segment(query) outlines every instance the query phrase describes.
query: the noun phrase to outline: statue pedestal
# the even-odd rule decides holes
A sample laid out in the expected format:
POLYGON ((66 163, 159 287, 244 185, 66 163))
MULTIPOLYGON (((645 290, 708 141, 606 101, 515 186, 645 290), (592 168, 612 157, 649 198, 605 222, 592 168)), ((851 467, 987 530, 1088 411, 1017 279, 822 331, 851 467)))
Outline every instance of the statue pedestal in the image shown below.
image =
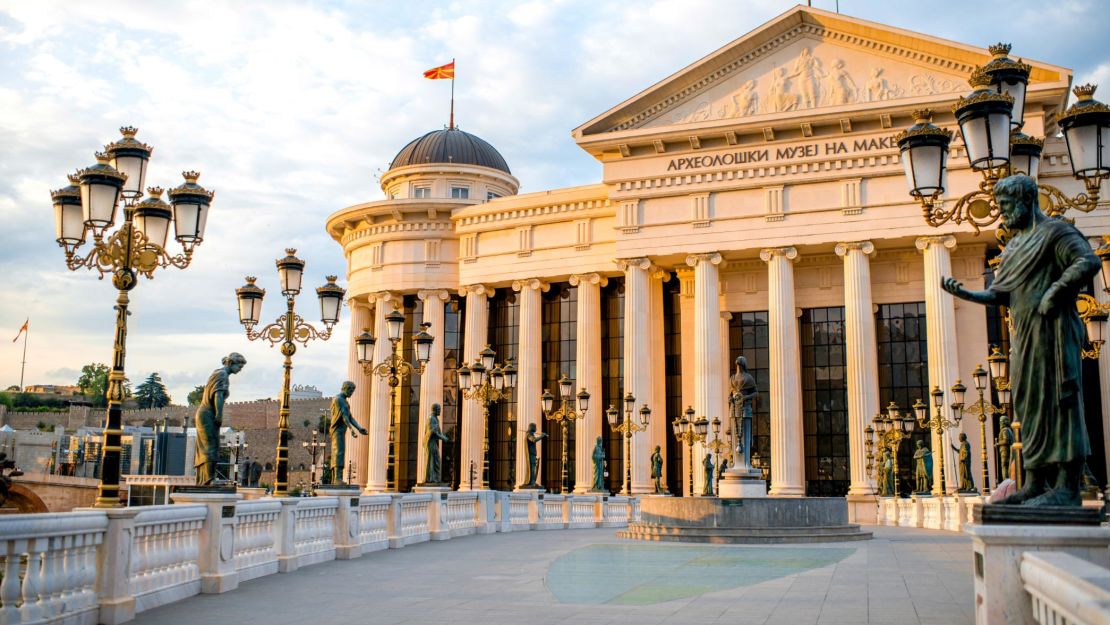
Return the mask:
POLYGON ((200 571, 200 592, 207 594, 217 594, 236 589, 240 583, 234 555, 234 534, 236 523, 236 504, 242 497, 234 491, 234 486, 230 490, 220 487, 180 487, 170 496, 174 504, 201 504, 207 509, 207 515, 199 537, 198 563, 200 571))
POLYGON ((259 499, 265 496, 267 489, 259 487, 239 487, 237 492, 243 495, 243 500, 252 500, 259 499))
POLYGON ((1065 552, 1102 567, 1110 567, 1110 528, 1097 526, 970 523, 964 530, 973 537, 976 625, 991 623, 1035 623, 1030 599, 1020 576, 1023 553, 1042 551, 1065 552))
POLYGON ((723 499, 760 498, 767 496, 766 482, 762 478, 761 471, 754 469, 743 469, 738 467, 727 469, 721 477, 719 485, 719 497, 723 499))
POLYGON ((336 497, 338 502, 334 527, 334 544, 336 551, 336 559, 353 559, 361 556, 361 546, 359 542, 359 531, 358 498, 360 494, 359 486, 337 485, 326 485, 315 489, 315 496, 336 497))
POLYGON ((879 524, 878 503, 878 497, 874 494, 860 494, 856 495, 850 494, 846 496, 849 514, 848 519, 850 523, 871 524, 879 524))

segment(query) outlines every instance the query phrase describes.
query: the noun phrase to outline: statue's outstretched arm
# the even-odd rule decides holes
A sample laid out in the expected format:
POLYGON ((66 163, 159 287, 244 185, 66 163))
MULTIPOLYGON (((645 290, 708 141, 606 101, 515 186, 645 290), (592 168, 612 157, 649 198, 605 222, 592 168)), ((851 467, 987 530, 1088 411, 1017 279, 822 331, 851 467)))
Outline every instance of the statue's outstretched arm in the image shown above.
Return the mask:
POLYGON ((952 277, 941 277, 941 285, 943 289, 954 296, 965 300, 974 302, 985 305, 1008 305, 1008 293, 995 290, 991 288, 980 291, 973 291, 964 288, 961 282, 952 277))

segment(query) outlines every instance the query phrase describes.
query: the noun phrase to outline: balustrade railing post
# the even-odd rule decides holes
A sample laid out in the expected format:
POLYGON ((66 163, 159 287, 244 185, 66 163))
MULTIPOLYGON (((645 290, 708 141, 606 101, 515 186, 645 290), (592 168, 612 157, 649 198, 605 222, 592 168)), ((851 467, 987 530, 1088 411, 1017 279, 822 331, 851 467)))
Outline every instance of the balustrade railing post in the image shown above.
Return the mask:
POLYGON ((219 594, 236 589, 240 583, 235 558, 235 550, 236 502, 243 497, 239 493, 216 492, 180 492, 171 493, 171 498, 175 504, 200 504, 206 507, 207 513, 204 523, 200 531, 198 563, 201 581, 200 592, 207 594, 219 594))
POLYGON ((316 496, 332 496, 337 497, 338 503, 334 526, 334 544, 336 552, 336 559, 344 560, 358 558, 363 554, 360 542, 359 497, 359 491, 350 489, 331 489, 326 487, 316 488, 316 496))
POLYGON ((389 509, 387 516, 387 531, 389 548, 400 548, 405 546, 403 528, 403 503, 404 495, 399 493, 391 493, 389 509))
POLYGON ((298 556, 295 543, 296 535, 296 509, 300 498, 290 497, 275 498, 281 505, 281 510, 275 522, 276 537, 275 541, 278 563, 278 571, 282 573, 289 573, 298 569, 298 556))
POLYGON ((449 539, 452 536, 448 522, 447 502, 448 496, 448 492, 431 492, 432 497, 428 507, 428 527, 430 540, 437 541, 449 539))
POLYGON ((108 524, 102 547, 98 553, 96 562, 99 603, 99 623, 106 625, 116 625, 135 619, 135 599, 131 591, 131 582, 130 577, 135 518, 142 508, 106 508, 94 510, 107 514, 108 524))

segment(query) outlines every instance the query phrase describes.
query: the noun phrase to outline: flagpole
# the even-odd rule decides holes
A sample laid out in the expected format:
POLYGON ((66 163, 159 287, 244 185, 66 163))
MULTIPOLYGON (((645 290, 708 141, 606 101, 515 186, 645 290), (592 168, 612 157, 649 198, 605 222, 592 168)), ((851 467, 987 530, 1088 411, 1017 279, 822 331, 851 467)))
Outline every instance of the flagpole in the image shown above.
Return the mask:
POLYGON ((455 126, 454 121, 454 95, 455 77, 455 73, 454 68, 455 60, 453 57, 452 62, 451 94, 449 129, 454 129, 455 126))
POLYGON ((22 392, 24 388, 24 374, 25 370, 26 358, 27 342, 29 334, 29 324, 24 334, 24 339, 23 354, 21 366, 20 391, 22 392))

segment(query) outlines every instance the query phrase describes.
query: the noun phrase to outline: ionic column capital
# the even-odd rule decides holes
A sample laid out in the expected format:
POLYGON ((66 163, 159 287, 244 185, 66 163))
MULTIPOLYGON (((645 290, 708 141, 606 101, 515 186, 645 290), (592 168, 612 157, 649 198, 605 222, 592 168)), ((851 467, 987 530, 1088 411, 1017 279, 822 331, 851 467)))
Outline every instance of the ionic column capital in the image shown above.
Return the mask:
POLYGON ((721 319, 727 321, 728 321, 732 320, 733 316, 734 315, 730 312, 726 311, 722 311, 720 314, 721 319))
POLYGON ((368 295, 368 301, 372 303, 391 303, 394 309, 399 308, 403 296, 399 293, 388 291, 380 291, 368 295))
POLYGON ((353 311, 362 308, 370 308, 370 302, 356 297, 349 297, 347 300, 347 304, 351 309, 353 311))
POLYGON ((695 274, 693 268, 686 266, 676 268, 676 273, 680 286, 680 293, 682 297, 692 298, 694 294, 695 274))
POLYGON ((644 270, 648 270, 652 267, 652 263, 648 257, 638 257, 636 258, 622 258, 614 259, 614 263, 623 271, 627 271, 632 268, 644 270))
POLYGON ((598 285, 599 287, 603 287, 607 285, 608 281, 607 277, 595 272, 596 273, 572 274, 568 280, 571 286, 578 286, 581 284, 598 285))
POLYGON ((665 269, 657 265, 653 264, 649 272, 649 276, 653 279, 658 279, 662 282, 666 282, 670 280, 671 274, 670 270, 665 269))
POLYGON ((956 240, 954 236, 949 233, 944 235, 934 235, 918 237, 915 242, 915 246, 919 251, 924 252, 932 245, 937 244, 941 245, 950 250, 956 248, 956 240))
POLYGON ((547 292, 550 288, 550 284, 537 278, 531 278, 533 279, 517 280, 513 281, 512 286, 513 290, 519 292, 527 288, 535 289, 541 292, 547 292))
POLYGON ((790 246, 786 247, 768 248, 762 249, 759 255, 761 260, 768 263, 774 256, 781 256, 792 261, 798 258, 797 248, 790 246))
POLYGON ((724 260, 719 252, 710 252, 708 253, 702 253, 690 254, 687 256, 685 261, 688 266, 695 267, 701 262, 708 262, 714 265, 718 265, 724 260))
POLYGON ((875 247, 871 241, 857 241, 855 242, 842 242, 837 244, 834 249, 837 256, 846 257, 852 251, 860 251, 865 255, 869 255, 875 253, 875 247))
POLYGON ((419 290, 417 293, 418 298, 423 301, 437 298, 444 302, 448 301, 450 298, 449 292, 445 289, 431 289, 429 290, 419 290))
POLYGON ((473 284, 469 285, 463 285, 459 287, 458 292, 459 295, 464 297, 471 294, 490 296, 494 295, 495 289, 489 285, 479 284, 473 284))

